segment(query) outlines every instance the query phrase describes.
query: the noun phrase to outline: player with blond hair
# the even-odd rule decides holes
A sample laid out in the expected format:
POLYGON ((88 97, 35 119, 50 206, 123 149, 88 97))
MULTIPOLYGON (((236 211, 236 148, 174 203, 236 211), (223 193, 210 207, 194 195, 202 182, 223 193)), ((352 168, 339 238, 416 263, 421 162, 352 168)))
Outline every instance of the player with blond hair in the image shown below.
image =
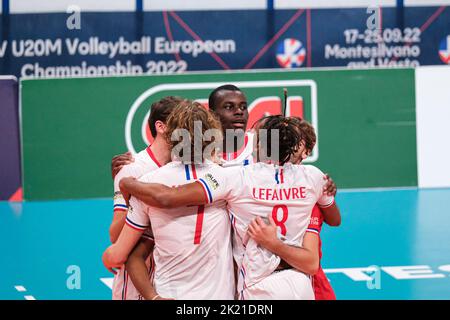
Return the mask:
MULTIPOLYGON (((178 208, 164 209, 148 206, 135 198, 131 198, 125 226, 116 242, 104 252, 103 261, 106 267, 110 269, 125 263, 129 254, 143 233, 151 224, 155 241, 153 254, 155 265, 154 287, 158 295, 178 299, 234 299, 235 289, 231 241, 231 230, 225 202, 195 206, 183 206, 178 208)), ((220 122, 200 104, 193 102, 188 105, 175 108, 167 120, 166 139, 172 150, 182 147, 169 164, 140 178, 142 182, 164 182, 167 188, 188 183, 197 179, 206 173, 220 167, 211 161, 215 156, 215 149, 206 149, 209 145, 202 137, 208 132, 213 134, 210 139, 218 141, 222 139, 220 122), (195 135, 200 136, 200 141, 196 140, 195 135)))

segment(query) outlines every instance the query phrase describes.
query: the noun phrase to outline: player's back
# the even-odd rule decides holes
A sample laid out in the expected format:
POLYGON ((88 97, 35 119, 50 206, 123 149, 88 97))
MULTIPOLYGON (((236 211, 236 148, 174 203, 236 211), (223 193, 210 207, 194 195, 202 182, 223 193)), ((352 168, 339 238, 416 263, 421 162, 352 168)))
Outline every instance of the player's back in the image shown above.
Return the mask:
POLYGON ((267 222, 269 214, 277 224, 280 238, 286 243, 292 245, 300 245, 309 223, 309 219, 314 205, 320 200, 325 206, 327 201, 333 201, 322 196, 323 174, 320 170, 312 166, 297 165, 287 164, 283 166, 278 166, 262 163, 256 163, 243 168, 234 174, 240 174, 239 180, 241 185, 240 190, 234 193, 233 197, 228 204, 230 212, 233 216, 232 223, 234 230, 234 256, 240 270, 240 280, 246 280, 245 285, 247 286, 257 281, 275 269, 279 262, 278 258, 263 250, 250 239, 247 234, 247 226, 258 216, 267 222))
POLYGON ((231 213, 236 220, 233 225, 241 237, 245 236, 247 226, 257 215, 267 220, 268 215, 271 215, 283 236, 290 241, 300 242, 300 237, 305 231, 308 225, 312 209, 321 195, 321 190, 323 183, 321 171, 315 167, 311 166, 287 164, 283 166, 277 166, 259 162, 234 171, 231 175, 241 175, 238 180, 240 185, 239 191, 234 192, 233 198, 228 205, 231 213))
MULTIPOLYGON (((155 287, 158 293, 162 296, 178 299, 233 299, 235 293, 230 233, 230 224, 225 202, 221 201, 210 205, 163 209, 149 207, 149 215, 155 239, 154 257, 156 266, 155 287)), ((140 179, 145 182, 156 182, 171 186, 186 184, 194 181, 210 170, 216 168, 216 164, 185 165, 180 162, 173 162, 140 179)))

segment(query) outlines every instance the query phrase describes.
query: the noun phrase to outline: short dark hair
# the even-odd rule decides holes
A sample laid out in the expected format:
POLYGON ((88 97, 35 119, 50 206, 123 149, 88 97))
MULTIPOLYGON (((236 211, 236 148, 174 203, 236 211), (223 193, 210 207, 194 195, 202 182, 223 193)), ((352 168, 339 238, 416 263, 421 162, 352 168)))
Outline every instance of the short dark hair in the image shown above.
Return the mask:
POLYGON ((156 124, 157 121, 161 121, 165 124, 168 117, 175 107, 183 101, 185 100, 181 97, 171 96, 167 96, 158 101, 154 102, 151 106, 150 115, 148 119, 148 124, 152 135, 155 139, 157 134, 156 128, 156 124))
POLYGON ((220 86, 213 90, 209 96, 209 102, 208 100, 210 110, 215 110, 215 109, 217 102, 217 96, 220 91, 235 91, 242 92, 239 88, 234 85, 230 84, 228 84, 220 86))

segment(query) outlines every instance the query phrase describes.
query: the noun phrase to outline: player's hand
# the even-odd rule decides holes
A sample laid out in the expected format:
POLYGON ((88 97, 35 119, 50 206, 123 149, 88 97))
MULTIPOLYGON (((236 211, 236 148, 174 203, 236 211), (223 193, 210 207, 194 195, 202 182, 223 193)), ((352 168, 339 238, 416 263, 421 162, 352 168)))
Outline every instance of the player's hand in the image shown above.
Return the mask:
POLYGON ((277 235, 277 227, 272 217, 269 214, 268 218, 269 220, 269 224, 266 224, 260 217, 256 217, 250 224, 248 228, 248 233, 252 239, 253 239, 261 246, 271 251, 272 246, 279 242, 277 235))
POLYGON ((111 165, 112 178, 114 179, 117 174, 122 168, 124 166, 133 162, 134 162, 134 159, 131 153, 132 152, 126 152, 126 153, 118 155, 117 155, 112 158, 111 165))
POLYGON ((105 267, 109 271, 114 274, 115 274, 118 272, 114 269, 120 269, 121 265, 117 264, 115 264, 111 261, 111 257, 110 253, 111 249, 111 246, 110 245, 104 252, 102 256, 102 260, 105 267))
POLYGON ((136 181, 136 178, 132 177, 124 177, 126 178, 122 178, 119 183, 119 187, 123 197, 126 202, 126 205, 129 206, 129 202, 131 195, 127 187, 130 183, 132 183, 136 181))
POLYGON ((337 187, 335 183, 331 177, 327 174, 324 174, 326 175, 322 178, 327 181, 326 182, 323 188, 323 191, 325 195, 330 196, 335 196, 337 192, 337 187))

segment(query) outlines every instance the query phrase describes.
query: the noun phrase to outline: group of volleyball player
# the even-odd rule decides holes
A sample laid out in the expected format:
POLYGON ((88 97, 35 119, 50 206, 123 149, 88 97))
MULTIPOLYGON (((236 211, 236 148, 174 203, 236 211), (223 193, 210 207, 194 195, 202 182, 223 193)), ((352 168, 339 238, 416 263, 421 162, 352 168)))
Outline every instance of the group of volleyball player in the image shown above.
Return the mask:
POLYGON ((213 90, 209 98, 209 110, 197 102, 177 97, 166 97, 152 104, 148 122, 153 139, 151 145, 133 156, 129 153, 113 157, 112 172, 114 180, 114 214, 110 229, 111 246, 103 253, 103 264, 114 274, 113 299, 134 300, 189 299, 336 299, 333 291, 320 265, 321 253, 320 231, 324 221, 331 226, 338 226, 342 220, 335 200, 336 186, 330 177, 314 166, 302 164, 312 151, 316 142, 315 129, 304 119, 279 115, 263 117, 251 128, 247 128, 248 114, 246 96, 240 89, 232 85, 224 85, 213 90), (201 124, 200 134, 214 130, 221 132, 221 149, 210 148, 204 138, 199 145, 194 143, 196 133, 195 124, 201 124), (174 152, 181 141, 172 138, 180 128, 188 132, 188 143, 192 152, 174 152), (230 144, 226 139, 229 129, 239 133, 230 144), (193 154, 201 148, 200 160, 193 154))

